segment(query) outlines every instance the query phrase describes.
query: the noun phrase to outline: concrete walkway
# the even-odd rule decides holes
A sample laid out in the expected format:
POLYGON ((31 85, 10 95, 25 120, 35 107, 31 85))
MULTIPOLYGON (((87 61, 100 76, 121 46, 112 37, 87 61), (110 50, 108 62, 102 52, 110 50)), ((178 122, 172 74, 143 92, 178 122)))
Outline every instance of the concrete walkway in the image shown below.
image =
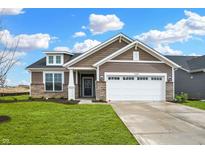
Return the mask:
POLYGON ((189 107, 184 106, 179 104, 169 103, 137 103, 131 102, 129 103, 111 103, 111 104, 118 115, 121 119, 138 141, 141 144, 172 144, 170 145, 177 144, 205 144, 205 111, 189 107))

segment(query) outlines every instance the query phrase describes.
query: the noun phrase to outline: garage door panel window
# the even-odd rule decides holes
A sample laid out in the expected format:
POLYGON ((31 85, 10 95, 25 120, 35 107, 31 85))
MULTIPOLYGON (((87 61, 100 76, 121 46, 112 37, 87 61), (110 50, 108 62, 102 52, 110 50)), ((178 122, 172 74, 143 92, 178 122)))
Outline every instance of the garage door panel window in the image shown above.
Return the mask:
POLYGON ((123 80, 134 80, 134 77, 123 77, 123 80))
POLYGON ((108 80, 120 80, 120 77, 108 77, 108 80))
POLYGON ((151 80, 162 80, 162 77, 151 77, 151 80))
POLYGON ((137 77, 137 80, 148 80, 148 77, 137 77))

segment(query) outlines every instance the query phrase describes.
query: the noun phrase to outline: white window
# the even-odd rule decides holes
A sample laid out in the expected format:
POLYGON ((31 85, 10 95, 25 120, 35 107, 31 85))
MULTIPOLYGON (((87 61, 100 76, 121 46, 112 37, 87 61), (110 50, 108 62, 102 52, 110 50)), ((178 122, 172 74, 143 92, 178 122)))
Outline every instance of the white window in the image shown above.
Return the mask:
POLYGON ((61 56, 56 56, 56 64, 61 64, 61 56))
POLYGON ((134 61, 138 61, 139 59, 139 52, 138 51, 134 51, 133 54, 133 59, 134 61))
POLYGON ((63 73, 45 73, 44 79, 45 81, 45 90, 48 91, 62 91, 63 87, 63 73))
POLYGON ((53 62, 54 56, 48 56, 48 62, 49 64, 53 64, 54 60, 53 62))
POLYGON ((48 55, 47 58, 47 65, 63 65, 63 55, 48 55))

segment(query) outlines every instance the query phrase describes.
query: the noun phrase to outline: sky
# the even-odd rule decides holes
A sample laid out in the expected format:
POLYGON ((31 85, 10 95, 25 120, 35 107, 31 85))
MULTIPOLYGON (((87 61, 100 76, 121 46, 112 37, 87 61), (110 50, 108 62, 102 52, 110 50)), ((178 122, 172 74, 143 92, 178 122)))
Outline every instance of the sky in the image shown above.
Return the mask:
POLYGON ((3 28, 0 31, 3 36, 0 40, 0 50, 6 46, 13 49, 13 44, 18 41, 18 46, 16 54, 16 58, 19 60, 8 74, 7 81, 7 85, 29 84, 29 73, 25 68, 34 62, 45 56, 41 51, 50 50, 66 50, 70 52, 85 52, 90 48, 104 41, 121 32, 133 39, 138 39, 154 48, 163 54, 176 55, 205 55, 205 9, 23 9, 19 8, 17 9, 0 9, 0 16, 3 24, 3 28))

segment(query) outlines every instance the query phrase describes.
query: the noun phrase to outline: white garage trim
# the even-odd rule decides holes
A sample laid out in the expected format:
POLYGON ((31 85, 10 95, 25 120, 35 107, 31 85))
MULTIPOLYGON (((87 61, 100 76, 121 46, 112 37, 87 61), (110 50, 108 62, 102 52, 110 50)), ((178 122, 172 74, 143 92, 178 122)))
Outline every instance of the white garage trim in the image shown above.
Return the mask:
POLYGON ((165 73, 144 73, 134 72, 130 73, 118 72, 105 72, 104 74, 104 78, 106 82, 106 100, 109 101, 121 101, 119 100, 126 101, 165 101, 166 99, 166 90, 167 74, 165 73), (143 77, 143 79, 138 79, 138 77, 143 77), (161 78, 154 78, 156 77, 163 77, 161 78), (123 79, 126 78, 127 75, 128 79, 123 79), (131 78, 128 77, 130 76, 131 78))

